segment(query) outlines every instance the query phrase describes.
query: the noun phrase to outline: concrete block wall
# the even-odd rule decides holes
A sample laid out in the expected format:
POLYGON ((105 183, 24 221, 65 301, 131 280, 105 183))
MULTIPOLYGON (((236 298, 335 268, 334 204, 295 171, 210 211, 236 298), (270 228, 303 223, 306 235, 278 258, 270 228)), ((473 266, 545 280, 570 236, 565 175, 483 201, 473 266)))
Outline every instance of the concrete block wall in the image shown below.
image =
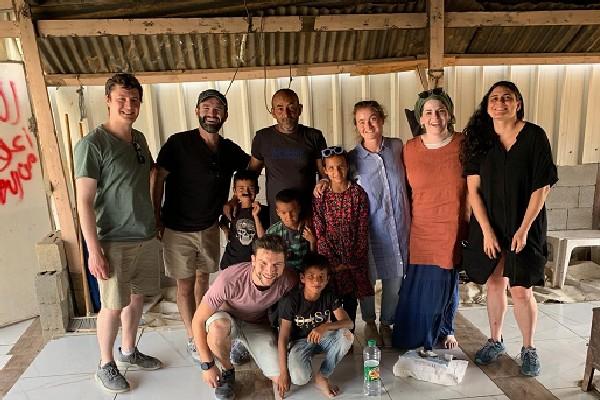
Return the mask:
POLYGON ((39 306, 40 320, 43 336, 48 339, 64 334, 68 326, 70 314, 70 303, 68 277, 68 272, 65 270, 61 271, 44 271, 37 274, 35 280, 35 286, 37 299, 39 306))
POLYGON ((575 166, 562 166, 558 167, 559 181, 551 190, 546 202, 548 225, 548 230, 583 229, 592 229, 592 214, 596 180, 599 169, 599 164, 587 164, 575 166))
POLYGON ((67 262, 63 243, 58 232, 48 234, 37 243, 35 247, 40 269, 35 278, 35 288, 43 336, 47 339, 63 335, 66 331, 73 308, 69 287, 69 277, 67 267, 67 262))
POLYGON ((60 271, 67 268, 67 262, 65 250, 59 232, 53 232, 44 237, 36 244, 35 248, 38 260, 40 271, 60 271))

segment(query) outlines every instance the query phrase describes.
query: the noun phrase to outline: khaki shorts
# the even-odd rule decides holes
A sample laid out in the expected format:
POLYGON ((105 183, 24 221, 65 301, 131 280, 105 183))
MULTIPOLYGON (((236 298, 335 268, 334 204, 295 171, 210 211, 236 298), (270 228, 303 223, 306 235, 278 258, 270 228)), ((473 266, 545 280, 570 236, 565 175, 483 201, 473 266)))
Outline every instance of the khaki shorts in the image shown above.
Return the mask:
POLYGON ((154 238, 146 241, 128 242, 101 242, 101 246, 109 264, 109 280, 98 279, 102 307, 113 310, 119 310, 129 305, 132 294, 154 295, 160 291, 159 257, 159 247, 154 238))
POLYGON ((201 272, 208 273, 216 272, 218 270, 220 254, 220 233, 217 223, 209 228, 201 231, 193 232, 184 232, 173 230, 166 228, 162 238, 165 269, 166 276, 176 279, 183 279, 194 277, 197 270, 201 272))
POLYGON ((210 332, 210 326, 214 321, 224 319, 228 320, 230 324, 230 330, 229 337, 232 341, 236 339, 242 342, 254 360, 265 376, 269 378, 279 376, 278 349, 277 340, 271 327, 267 324, 254 324, 238 320, 225 311, 217 311, 207 320, 205 325, 207 333, 210 332))

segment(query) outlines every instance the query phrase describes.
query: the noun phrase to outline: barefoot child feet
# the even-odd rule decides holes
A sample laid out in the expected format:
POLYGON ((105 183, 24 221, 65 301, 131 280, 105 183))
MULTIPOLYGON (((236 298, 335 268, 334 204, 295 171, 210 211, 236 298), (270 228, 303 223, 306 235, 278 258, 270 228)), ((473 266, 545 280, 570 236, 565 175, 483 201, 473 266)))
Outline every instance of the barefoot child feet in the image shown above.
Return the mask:
POLYGON ((318 372, 314 377, 314 383, 329 399, 340 393, 340 389, 329 381, 328 377, 333 373, 334 369, 352 345, 355 336, 349 331, 354 325, 333 293, 325 289, 328 282, 330 266, 326 257, 310 253, 304 258, 304 266, 300 276, 301 285, 289 292, 279 303, 278 310, 280 320, 278 344, 280 375, 278 381, 279 396, 283 397, 290 388, 290 383, 297 385, 305 385, 312 380, 312 358, 314 354, 324 353, 325 357, 318 372))
POLYGON ((447 335, 443 342, 444 346, 444 348, 449 349, 453 349, 457 347, 458 345, 458 343, 454 335, 447 335))
POLYGON ((319 371, 314 378, 315 386, 321 390, 324 395, 329 398, 333 398, 339 394, 340 390, 338 386, 329 382, 328 378, 322 375, 319 371))

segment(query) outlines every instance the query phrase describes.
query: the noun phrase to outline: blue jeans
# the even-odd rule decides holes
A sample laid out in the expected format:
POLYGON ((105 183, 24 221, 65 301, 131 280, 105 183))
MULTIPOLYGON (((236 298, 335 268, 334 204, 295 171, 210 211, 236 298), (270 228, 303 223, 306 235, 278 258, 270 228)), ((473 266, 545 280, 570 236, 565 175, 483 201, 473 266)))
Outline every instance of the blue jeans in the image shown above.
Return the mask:
POLYGON ((333 373, 334 369, 348 351, 354 340, 354 335, 347 329, 340 329, 327 332, 321 339, 318 344, 308 342, 306 338, 294 341, 291 345, 288 358, 288 368, 292 384, 303 385, 310 382, 312 376, 312 357, 314 354, 325 353, 325 358, 320 367, 320 372, 324 377, 328 377, 333 373))
MULTIPOLYGON (((399 296, 399 291, 402 284, 402 277, 396 277, 398 278, 382 279, 382 299, 380 317, 381 324, 388 325, 393 325, 395 318, 396 307, 397 307, 399 296)), ((360 307, 363 321, 376 321, 375 296, 370 296, 360 299, 360 307)))

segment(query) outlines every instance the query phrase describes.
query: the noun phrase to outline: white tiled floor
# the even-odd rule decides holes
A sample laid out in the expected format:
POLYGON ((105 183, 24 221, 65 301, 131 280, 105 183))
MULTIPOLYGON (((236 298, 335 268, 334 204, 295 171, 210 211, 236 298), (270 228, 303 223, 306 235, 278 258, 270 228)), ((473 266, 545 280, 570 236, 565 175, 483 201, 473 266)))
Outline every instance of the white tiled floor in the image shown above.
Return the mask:
POLYGON ((9 362, 12 356, 9 353, 12 348, 21 336, 31 324, 33 320, 27 320, 6 327, 0 328, 0 370, 9 362))
MULTIPOLYGON (((538 323, 535 338, 535 342, 542 365, 541 374, 536 379, 552 392, 555 396, 561 399, 593 399, 600 398, 600 394, 596 392, 584 393, 579 388, 579 384, 583 377, 587 350, 587 342, 591 331, 592 309, 599 304, 583 303, 575 304, 543 304, 539 305, 538 323)), ((519 354, 522 344, 521 337, 514 316, 512 308, 510 306, 505 319, 503 335, 508 354, 515 357, 519 354)), ((461 313, 475 325, 485 334, 489 334, 486 307, 461 309, 461 313)))
POLYGON ((13 346, 18 340, 25 331, 31 324, 33 320, 32 319, 24 321, 14 324, 0 328, 0 346, 13 346))
MULTIPOLYGON (((212 399, 212 391, 201 382, 199 369, 193 365, 186 352, 184 331, 180 327, 144 332, 139 345, 141 350, 158 357, 165 363, 165 369, 157 371, 127 371, 126 376, 130 380, 133 391, 114 396, 99 389, 92 377, 99 361, 95 335, 73 335, 49 342, 7 395, 5 400, 38 399, 50 400, 89 399, 162 399, 166 398, 189 399, 212 399)), ((582 378, 586 353, 586 344, 591 324, 591 309, 599 304, 583 304, 541 305, 536 340, 542 362, 542 374, 537 379, 561 399, 578 400, 600 398, 597 393, 584 393, 577 386, 582 378)), ((471 362, 464 380, 460 385, 448 387, 417 381, 411 378, 397 378, 391 373, 398 354, 392 351, 384 351, 382 363, 382 378, 385 389, 382 399, 423 400, 446 399, 507 399, 494 383, 471 362)), ((331 380, 342 388, 340 399, 362 399, 362 355, 357 352, 342 360, 331 380)), ((509 354, 514 355, 518 354, 521 344, 512 310, 507 315, 504 335, 509 354)), ((486 308, 465 308, 461 313, 485 333, 488 333, 486 308)), ((319 399, 324 397, 310 384, 303 387, 294 387, 287 399, 319 399)), ((459 349, 452 353, 458 358, 466 358, 459 349)), ((8 338, 0 329, 0 341, 8 338)))

